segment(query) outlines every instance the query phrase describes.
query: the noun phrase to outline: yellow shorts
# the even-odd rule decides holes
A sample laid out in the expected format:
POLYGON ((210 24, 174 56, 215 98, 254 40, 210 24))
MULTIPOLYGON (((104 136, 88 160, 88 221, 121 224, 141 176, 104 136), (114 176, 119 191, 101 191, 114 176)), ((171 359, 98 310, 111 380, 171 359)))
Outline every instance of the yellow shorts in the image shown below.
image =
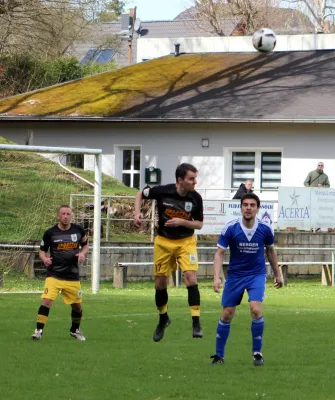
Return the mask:
POLYGON ((55 300, 60 292, 62 293, 63 300, 65 304, 82 303, 82 293, 81 288, 80 281, 71 281, 61 280, 51 277, 47 277, 45 281, 44 291, 41 297, 42 299, 46 299, 55 300))
POLYGON ((186 238, 175 240, 168 239, 161 236, 156 236, 154 244, 154 276, 170 276, 171 272, 177 270, 177 262, 181 271, 198 271, 198 259, 196 247, 196 239, 194 234, 193 236, 186 238))

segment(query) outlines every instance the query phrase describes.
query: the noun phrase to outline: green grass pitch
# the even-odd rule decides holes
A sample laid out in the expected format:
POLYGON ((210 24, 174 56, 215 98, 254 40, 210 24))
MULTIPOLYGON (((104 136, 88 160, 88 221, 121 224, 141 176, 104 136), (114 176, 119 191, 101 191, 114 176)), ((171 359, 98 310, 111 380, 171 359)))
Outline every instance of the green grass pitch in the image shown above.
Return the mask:
MULTIPOLYGON (((40 294, 28 294, 0 293, 0 397, 5 400, 19 399, 78 400, 126 399, 153 400, 183 399, 276 400, 335 400, 333 373, 335 369, 335 289, 321 286, 319 281, 291 280, 286 288, 275 290, 269 283, 264 307, 265 329, 263 353, 266 363, 261 367, 253 367, 251 353, 250 315, 246 298, 239 308, 233 321, 224 365, 210 366, 210 355, 214 354, 216 328, 221 308, 219 296, 213 293, 210 281, 200 282, 204 339, 192 339, 191 320, 187 302, 187 292, 185 288, 169 288, 169 314, 173 323, 166 330, 164 339, 158 343, 152 342, 152 335, 157 323, 157 313, 155 309, 153 283, 128 283, 128 289, 113 289, 111 283, 102 283, 100 295, 91 295, 88 283, 83 284, 84 290, 82 330, 87 338, 87 342, 79 342, 69 336, 70 318, 70 307, 64 305, 60 297, 54 304, 42 340, 38 342, 31 341, 30 337, 35 328, 36 315, 40 302, 40 294)), ((16 282, 9 283, 12 290, 41 289, 44 283, 40 281, 16 282)))

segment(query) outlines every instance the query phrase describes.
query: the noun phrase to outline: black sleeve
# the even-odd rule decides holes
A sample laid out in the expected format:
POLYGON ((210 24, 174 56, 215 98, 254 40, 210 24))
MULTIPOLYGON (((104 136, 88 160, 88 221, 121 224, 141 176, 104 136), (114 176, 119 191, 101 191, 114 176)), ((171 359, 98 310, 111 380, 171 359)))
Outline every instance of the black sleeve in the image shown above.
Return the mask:
POLYGON ((153 187, 147 186, 143 189, 142 194, 142 198, 145 199, 156 199, 161 195, 162 191, 162 186, 155 186, 153 187))
POLYGON ((196 221, 200 221, 202 222, 204 218, 203 215, 203 202, 202 197, 198 194, 197 198, 196 199, 197 206, 197 210, 195 214, 193 215, 193 219, 196 221))
POLYGON ((49 232, 50 231, 46 231, 43 236, 43 238, 40 245, 40 250, 46 252, 48 251, 51 245, 51 240, 49 232))

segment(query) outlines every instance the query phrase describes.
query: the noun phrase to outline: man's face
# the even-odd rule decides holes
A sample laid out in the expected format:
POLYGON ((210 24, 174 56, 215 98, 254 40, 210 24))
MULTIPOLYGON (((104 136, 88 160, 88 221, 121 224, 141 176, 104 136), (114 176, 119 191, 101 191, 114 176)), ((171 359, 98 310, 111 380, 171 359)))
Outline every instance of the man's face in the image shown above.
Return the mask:
POLYGON ((59 210, 58 215, 58 222, 59 220, 60 224, 65 225, 65 226, 70 224, 72 217, 72 211, 70 208, 66 207, 63 207, 59 210))
POLYGON ((324 168, 324 164, 321 162, 319 162, 317 166, 318 171, 319 170, 323 170, 324 168))
POLYGON ((196 181, 197 176, 197 172, 187 171, 186 175, 185 175, 184 179, 178 178, 178 182, 182 189, 188 192, 191 192, 195 190, 195 186, 197 183, 197 179, 196 181))
POLYGON ((258 206, 257 208, 257 203, 255 199, 246 199, 242 201, 241 209, 242 215, 245 220, 251 220, 255 218, 259 210, 258 206))
POLYGON ((249 190, 252 188, 252 182, 248 181, 246 181, 245 186, 246 189, 249 190))

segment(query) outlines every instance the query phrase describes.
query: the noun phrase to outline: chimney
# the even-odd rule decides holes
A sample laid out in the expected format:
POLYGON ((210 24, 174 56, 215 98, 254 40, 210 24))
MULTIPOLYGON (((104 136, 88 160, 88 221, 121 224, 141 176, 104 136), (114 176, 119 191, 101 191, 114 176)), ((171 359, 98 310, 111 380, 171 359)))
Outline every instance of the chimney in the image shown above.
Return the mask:
POLYGON ((179 56, 180 54, 180 43, 176 43, 174 44, 175 48, 175 54, 174 52, 175 57, 179 56))

